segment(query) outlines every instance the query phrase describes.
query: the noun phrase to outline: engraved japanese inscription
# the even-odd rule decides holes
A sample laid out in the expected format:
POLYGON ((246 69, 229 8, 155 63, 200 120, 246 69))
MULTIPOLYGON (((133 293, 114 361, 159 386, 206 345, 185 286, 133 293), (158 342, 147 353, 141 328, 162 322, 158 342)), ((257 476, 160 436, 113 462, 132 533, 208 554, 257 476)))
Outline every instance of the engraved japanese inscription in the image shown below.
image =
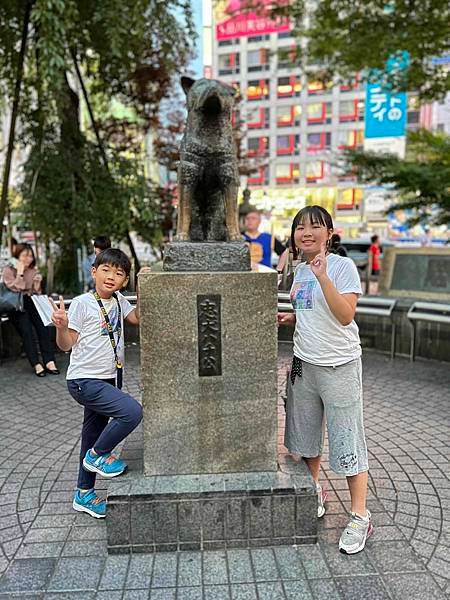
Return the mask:
POLYGON ((222 355, 221 332, 221 295, 197 295, 198 334, 199 377, 212 376, 218 376, 222 375, 222 355))

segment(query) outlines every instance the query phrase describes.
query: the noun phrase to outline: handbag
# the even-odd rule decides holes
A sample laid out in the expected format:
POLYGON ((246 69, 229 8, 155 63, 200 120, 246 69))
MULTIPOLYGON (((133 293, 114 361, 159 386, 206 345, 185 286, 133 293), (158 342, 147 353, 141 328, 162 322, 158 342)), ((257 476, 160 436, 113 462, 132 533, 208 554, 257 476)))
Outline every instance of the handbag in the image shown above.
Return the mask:
POLYGON ((15 292, 11 290, 2 282, 0 282, 0 313, 6 313, 16 311, 24 312, 23 301, 23 292, 15 292))

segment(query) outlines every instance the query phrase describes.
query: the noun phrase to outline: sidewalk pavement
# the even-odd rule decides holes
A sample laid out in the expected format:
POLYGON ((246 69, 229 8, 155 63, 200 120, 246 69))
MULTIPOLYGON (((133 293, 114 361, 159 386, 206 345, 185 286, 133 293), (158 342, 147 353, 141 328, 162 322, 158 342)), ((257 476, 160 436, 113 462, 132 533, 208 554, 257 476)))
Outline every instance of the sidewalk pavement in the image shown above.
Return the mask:
MULTIPOLYGON (((380 354, 365 352, 364 360, 365 421, 371 467, 368 506, 372 510, 375 532, 362 553, 348 557, 339 553, 336 545, 347 518, 349 495, 344 477, 334 475, 323 461, 323 482, 329 493, 326 516, 319 523, 318 545, 207 552, 188 552, 107 556, 105 522, 73 511, 71 503, 76 476, 82 410, 68 394, 63 375, 37 379, 23 360, 4 362, 0 368, 0 598, 137 600, 287 600, 433 600, 450 598, 450 521, 449 432, 450 369, 442 363, 420 361, 412 364, 398 357, 393 363, 380 354)), ((138 348, 129 347, 126 389, 139 397, 138 348)), ((281 345, 279 360, 279 397, 285 389, 285 375, 292 351, 289 345, 281 345)), ((279 422, 283 427, 283 411, 280 399, 279 422)), ((68 358, 60 354, 58 363, 64 366, 68 358)))

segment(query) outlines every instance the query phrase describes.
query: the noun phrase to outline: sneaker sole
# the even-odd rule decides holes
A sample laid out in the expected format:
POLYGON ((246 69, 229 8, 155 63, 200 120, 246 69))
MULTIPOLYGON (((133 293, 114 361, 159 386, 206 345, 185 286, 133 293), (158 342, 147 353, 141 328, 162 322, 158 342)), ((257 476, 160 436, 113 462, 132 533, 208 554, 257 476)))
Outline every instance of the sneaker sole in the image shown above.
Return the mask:
POLYGON ((362 545, 358 548, 354 550, 350 551, 348 551, 344 549, 339 545, 339 551, 344 554, 351 555, 358 553, 364 549, 365 547, 366 541, 370 538, 374 531, 374 528, 372 524, 371 524, 369 528, 366 536, 363 541, 362 545))
POLYGON ((87 470, 98 474, 107 479, 116 477, 124 473, 127 469, 127 467, 125 467, 122 471, 114 473, 106 473, 95 466, 90 464, 84 459, 83 462, 83 467, 87 470))
POLYGON ((74 500, 73 503, 73 509, 78 512, 85 512, 91 516, 95 518, 104 518, 107 516, 96 513, 90 509, 81 505, 78 505, 74 500))

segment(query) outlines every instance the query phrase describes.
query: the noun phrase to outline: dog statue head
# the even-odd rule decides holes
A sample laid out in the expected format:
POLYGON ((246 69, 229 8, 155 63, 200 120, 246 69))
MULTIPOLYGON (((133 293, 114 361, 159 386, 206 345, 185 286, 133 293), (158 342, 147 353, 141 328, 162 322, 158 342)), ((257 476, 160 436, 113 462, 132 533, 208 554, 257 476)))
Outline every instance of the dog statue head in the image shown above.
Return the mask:
POLYGON ((225 117, 231 117, 231 113, 234 106, 237 93, 236 89, 231 86, 216 80, 206 79, 204 78, 197 80, 187 77, 181 77, 181 84, 187 97, 187 107, 189 113, 196 112, 200 115, 207 118, 214 119, 220 116, 225 117))

